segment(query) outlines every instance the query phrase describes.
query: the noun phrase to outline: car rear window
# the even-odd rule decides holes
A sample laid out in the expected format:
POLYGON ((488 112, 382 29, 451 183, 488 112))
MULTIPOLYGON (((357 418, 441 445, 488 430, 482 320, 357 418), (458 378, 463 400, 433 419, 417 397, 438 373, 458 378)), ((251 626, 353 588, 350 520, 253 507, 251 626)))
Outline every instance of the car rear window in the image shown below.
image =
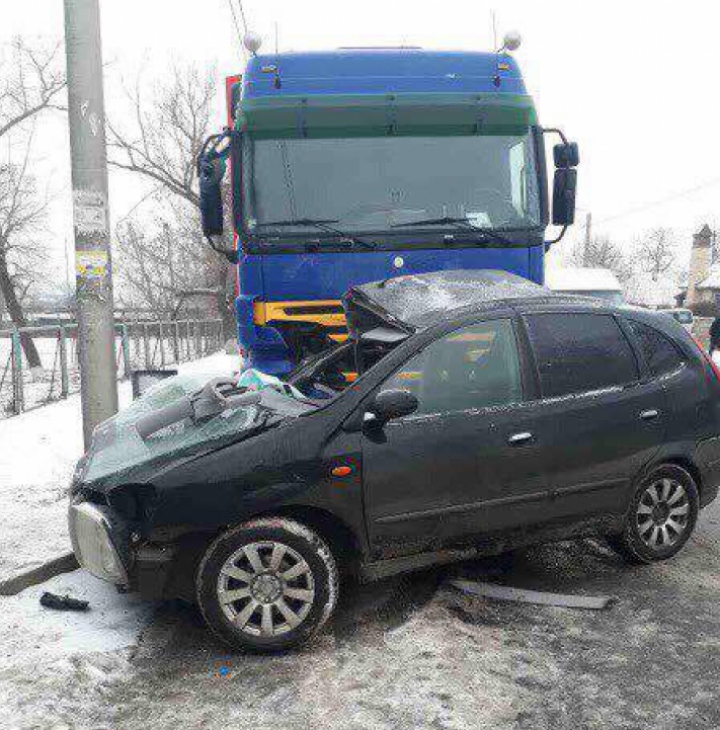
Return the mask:
POLYGON ((638 380, 639 376, 637 364, 633 351, 626 337, 613 317, 609 315, 562 313, 527 315, 526 320, 539 374, 543 397, 555 397, 592 391, 629 384, 638 380))
POLYGON ((667 374, 680 368, 684 362, 684 358, 672 341, 661 333, 652 327, 633 320, 628 320, 629 325, 638 341, 642 354, 651 372, 655 377, 667 374))

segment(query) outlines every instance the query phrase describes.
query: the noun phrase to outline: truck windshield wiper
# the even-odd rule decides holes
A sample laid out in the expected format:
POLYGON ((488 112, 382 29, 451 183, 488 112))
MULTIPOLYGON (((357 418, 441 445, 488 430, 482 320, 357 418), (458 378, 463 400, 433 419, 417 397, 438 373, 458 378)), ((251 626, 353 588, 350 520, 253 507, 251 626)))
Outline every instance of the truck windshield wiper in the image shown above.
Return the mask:
MULTIPOLYGON (((495 229, 475 226, 465 217, 447 217, 423 219, 406 223, 396 224, 390 227, 398 228, 428 225, 447 225, 452 226, 464 233, 474 233, 484 237, 489 238, 505 245, 514 246, 514 242, 499 233, 495 229)), ((505 230, 525 230, 523 229, 502 229, 505 230)))
POLYGON ((347 240, 367 248, 372 249, 376 247, 375 243, 346 232, 331 225, 332 224, 338 222, 337 219, 320 219, 301 218, 295 219, 264 222, 257 225, 264 227, 278 226, 277 227, 291 226, 314 227, 327 232, 341 236, 347 240))

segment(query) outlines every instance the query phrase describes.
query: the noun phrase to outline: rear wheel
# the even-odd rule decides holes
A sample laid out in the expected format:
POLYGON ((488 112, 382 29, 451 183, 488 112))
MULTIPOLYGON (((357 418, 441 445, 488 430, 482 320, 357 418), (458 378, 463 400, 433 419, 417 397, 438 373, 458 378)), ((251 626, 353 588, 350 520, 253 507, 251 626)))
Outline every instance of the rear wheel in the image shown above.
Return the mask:
POLYGON ((235 648, 258 651, 278 651, 304 643, 317 633, 332 613, 337 602, 339 582, 337 566, 328 546, 315 532, 293 520, 272 517, 252 521, 223 534, 211 545, 199 567, 197 577, 197 598, 202 613, 209 627, 222 640, 235 648))
POLYGON ((699 496, 697 487, 692 477, 687 471, 676 465, 663 465, 655 469, 639 482, 626 517, 624 529, 620 535, 612 536, 609 541, 622 555, 632 562, 649 563, 670 558, 679 552, 688 540, 696 524, 699 508, 699 496))

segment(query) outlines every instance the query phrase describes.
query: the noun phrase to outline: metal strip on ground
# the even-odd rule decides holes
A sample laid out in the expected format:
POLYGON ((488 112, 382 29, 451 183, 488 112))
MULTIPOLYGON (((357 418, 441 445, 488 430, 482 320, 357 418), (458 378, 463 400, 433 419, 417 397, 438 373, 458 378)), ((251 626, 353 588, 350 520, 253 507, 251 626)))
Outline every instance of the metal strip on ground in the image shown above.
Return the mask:
POLYGON ((617 602, 617 598, 605 596, 580 596, 537 591, 481 582, 461 580, 450 580, 449 584, 463 592, 478 596, 500 600, 543 605, 590 610, 605 610, 617 602))
POLYGON ((55 559, 46 562, 39 566, 0 583, 0 596, 13 596, 30 587, 44 582, 60 574, 71 572, 80 567, 74 554, 68 553, 55 559))

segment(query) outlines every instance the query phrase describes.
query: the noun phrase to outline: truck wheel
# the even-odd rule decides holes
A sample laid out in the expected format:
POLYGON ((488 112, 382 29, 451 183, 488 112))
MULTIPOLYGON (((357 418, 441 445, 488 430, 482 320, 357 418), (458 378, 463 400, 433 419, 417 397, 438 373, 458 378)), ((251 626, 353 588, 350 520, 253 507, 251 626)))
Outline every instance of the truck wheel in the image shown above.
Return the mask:
POLYGON ((279 517, 267 517, 248 522, 221 535, 211 544, 199 566, 196 581, 196 590, 199 607, 209 627, 222 641, 237 649, 265 652, 279 651, 300 645, 313 637, 328 619, 336 606, 339 589, 339 575, 334 557, 325 542, 309 528, 293 520, 279 517))
POLYGON ((638 483, 626 517, 623 533, 609 537, 610 544, 630 562, 647 564, 670 558, 679 552, 688 540, 695 526, 699 510, 699 496, 697 487, 690 474, 679 466, 668 464, 656 468, 638 483))

